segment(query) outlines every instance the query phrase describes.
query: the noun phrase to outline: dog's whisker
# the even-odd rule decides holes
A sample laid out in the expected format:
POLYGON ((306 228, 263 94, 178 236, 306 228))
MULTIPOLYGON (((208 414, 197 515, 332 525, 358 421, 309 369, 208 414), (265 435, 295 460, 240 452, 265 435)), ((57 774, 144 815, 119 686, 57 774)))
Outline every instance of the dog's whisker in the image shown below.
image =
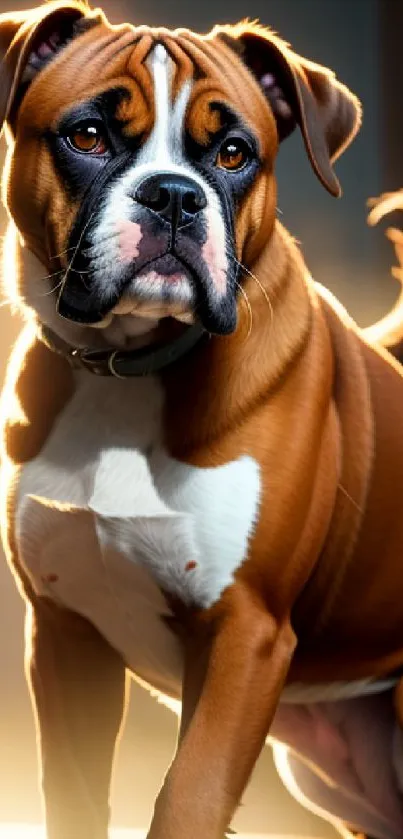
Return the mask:
POLYGON ((270 330, 272 330, 274 323, 274 308, 272 303, 268 291, 264 287, 262 283, 255 274, 248 269, 244 264, 233 255, 231 257, 234 263, 236 263, 239 267, 242 270, 256 283, 265 299, 269 308, 270 312, 270 330))
POLYGON ((74 246, 69 247, 71 248, 66 248, 66 249, 57 254, 51 255, 49 255, 49 259, 52 260, 54 260, 66 255, 67 254, 71 251, 74 250, 74 246))
POLYGON ((84 280, 83 274, 89 274, 92 272, 82 272, 74 271, 74 273, 78 274, 86 290, 89 292, 92 290, 91 287, 85 279, 84 280))
POLYGON ((93 211, 90 216, 81 233, 77 244, 74 250, 74 252, 70 262, 66 270, 64 275, 63 282, 64 284, 66 282, 73 265, 76 256, 80 248, 81 243, 90 224, 95 214, 95 211, 93 211))
POLYGON ((253 314, 252 307, 249 300, 248 296, 245 290, 239 282, 235 278, 234 280, 235 284, 244 298, 248 313, 249 319, 248 333, 245 340, 247 341, 249 339, 252 332, 253 324, 253 314))
MULTIPOLYGON (((61 286, 61 281, 54 286, 50 289, 37 295, 40 298, 52 295, 61 286)), ((64 273, 63 272, 63 269, 43 277, 38 281, 42 283, 59 276, 64 273)))
POLYGON ((239 263, 240 266, 248 275, 257 284, 267 303, 270 311, 270 316, 271 320, 270 327, 274 326, 274 308, 267 290, 264 287, 262 283, 254 273, 241 263, 239 263))
POLYGON ((38 296, 40 297, 51 296, 51 295, 56 293, 61 287, 63 283, 63 278, 62 278, 59 283, 58 283, 48 291, 43 293, 38 296))
MULTIPOLYGON (((113 231, 108 234, 103 236, 102 240, 99 240, 94 243, 88 248, 86 250, 88 252, 92 250, 97 250, 107 243, 114 239, 118 239, 118 231, 113 231)), ((83 253, 85 252, 83 249, 83 253)))
POLYGON ((357 510, 360 514, 363 512, 362 508, 354 499, 341 483, 340 484, 339 482, 338 487, 345 496, 357 510))
POLYGON ((39 282, 43 283, 44 282, 53 278, 59 276, 63 273, 63 269, 59 269, 58 271, 49 274, 40 278, 39 282))

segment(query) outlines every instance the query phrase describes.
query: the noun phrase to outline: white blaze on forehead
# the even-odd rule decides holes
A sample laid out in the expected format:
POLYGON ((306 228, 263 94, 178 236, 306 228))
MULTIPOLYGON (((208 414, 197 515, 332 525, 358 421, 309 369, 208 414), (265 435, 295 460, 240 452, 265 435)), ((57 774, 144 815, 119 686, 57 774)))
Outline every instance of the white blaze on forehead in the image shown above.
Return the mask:
POLYGON ((165 155, 169 144, 169 123, 171 107, 171 90, 172 68, 172 61, 164 47, 159 43, 153 51, 148 63, 151 63, 151 71, 153 76, 154 86, 155 116, 155 127, 150 139, 149 149, 148 150, 155 159, 165 155))
POLYGON ((172 83, 174 75, 175 66, 173 61, 165 48, 162 44, 158 44, 153 50, 148 59, 147 63, 153 78, 155 109, 155 121, 154 128, 148 141, 144 147, 139 163, 152 162, 157 166, 162 163, 175 162, 179 163, 183 156, 183 140, 186 111, 192 87, 190 80, 184 83, 174 102, 172 96, 172 83))
MULTIPOLYGON (((140 205, 133 201, 137 188, 147 177, 164 173, 188 177, 201 187, 207 199, 207 207, 203 214, 208 226, 208 242, 200 256, 206 263, 217 293, 221 296, 226 292, 226 274, 227 266, 225 224, 218 195, 208 182, 186 157, 184 143, 186 114, 192 91, 192 79, 185 80, 174 99, 173 94, 173 83, 175 75, 175 62, 162 44, 156 44, 147 58, 147 66, 152 79, 155 105, 154 125, 149 137, 131 166, 107 189, 100 214, 99 222, 91 233, 92 245, 88 253, 92 260, 100 293, 105 295, 105 302, 109 299, 111 283, 115 277, 119 277, 122 263, 128 264, 138 256, 141 241, 153 234, 144 222, 144 214, 140 205)), ((153 271, 135 277, 136 293, 140 292, 148 298, 162 299, 167 281, 153 271)), ((188 281, 170 286, 170 300, 174 297, 182 307, 191 306, 188 281)))

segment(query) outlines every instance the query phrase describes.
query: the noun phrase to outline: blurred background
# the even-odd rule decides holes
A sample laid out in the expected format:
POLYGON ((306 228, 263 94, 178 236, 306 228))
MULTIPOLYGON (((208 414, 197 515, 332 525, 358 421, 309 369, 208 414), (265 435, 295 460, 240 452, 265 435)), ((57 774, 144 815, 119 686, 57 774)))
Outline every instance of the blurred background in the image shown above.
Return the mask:
MULTIPOLYGON (((368 324, 386 311, 397 295, 397 283, 388 275, 393 254, 381 231, 366 226, 366 198, 403 186, 402 121, 403 64, 402 60, 403 0, 220 0, 105 0, 102 6, 113 23, 125 20, 140 24, 183 26, 206 32, 215 22, 234 22, 246 16, 259 19, 279 32, 299 53, 333 68, 340 79, 360 97, 364 110, 364 123, 359 137, 336 166, 344 194, 340 202, 329 197, 314 176, 305 156, 300 136, 294 135, 282 147, 278 161, 279 201, 283 222, 301 243, 312 275, 335 292, 361 325, 368 324)), ((37 781, 34 729, 23 674, 23 609, 4 561, 0 565, 0 822, 39 822, 41 818, 37 781)), ((176 733, 176 717, 135 686, 115 778, 113 817, 115 825, 144 828, 149 821, 152 803, 173 752, 176 733)), ((265 749, 235 823, 239 830, 323 837, 335 835, 331 829, 296 805, 276 778, 269 749, 265 749)), ((2 380, 9 350, 20 325, 6 307, 0 309, 0 376, 2 380)), ((31 7, 32 3, 0 0, 0 12, 31 7)), ((4 233, 7 217, 0 215, 0 234, 4 233)))

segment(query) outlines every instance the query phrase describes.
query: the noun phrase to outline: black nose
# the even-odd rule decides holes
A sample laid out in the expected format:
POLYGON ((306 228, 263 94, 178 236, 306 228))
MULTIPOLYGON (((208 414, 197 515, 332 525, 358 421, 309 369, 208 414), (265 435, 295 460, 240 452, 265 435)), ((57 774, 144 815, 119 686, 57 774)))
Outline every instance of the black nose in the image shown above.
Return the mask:
POLYGON ((207 206, 206 196, 201 186, 190 177, 169 173, 159 173, 148 177, 140 183, 135 193, 135 199, 141 204, 157 213, 177 228, 182 227, 192 222, 197 214, 207 206))

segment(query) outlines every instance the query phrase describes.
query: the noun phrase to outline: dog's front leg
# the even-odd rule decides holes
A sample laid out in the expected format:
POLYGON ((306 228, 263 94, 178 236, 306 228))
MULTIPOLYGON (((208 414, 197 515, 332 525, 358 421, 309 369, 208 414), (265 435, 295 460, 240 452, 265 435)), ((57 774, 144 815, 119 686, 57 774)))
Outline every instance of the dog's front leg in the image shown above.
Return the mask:
MULTIPOLYGON (((178 749, 157 801, 148 839, 222 839, 238 804, 269 730, 295 647, 295 637, 288 619, 276 620, 257 596, 239 582, 226 593, 219 614, 207 625, 206 640, 211 635, 206 648, 189 643, 184 684, 183 721, 178 749)), ((205 624, 201 615, 200 624, 205 624)))
POLYGON ((33 702, 35 706, 48 839, 107 839, 109 818, 109 789, 115 746, 124 711, 125 686, 125 668, 121 659, 95 629, 82 618, 39 599, 29 609, 27 637, 31 640, 27 664, 33 702))

